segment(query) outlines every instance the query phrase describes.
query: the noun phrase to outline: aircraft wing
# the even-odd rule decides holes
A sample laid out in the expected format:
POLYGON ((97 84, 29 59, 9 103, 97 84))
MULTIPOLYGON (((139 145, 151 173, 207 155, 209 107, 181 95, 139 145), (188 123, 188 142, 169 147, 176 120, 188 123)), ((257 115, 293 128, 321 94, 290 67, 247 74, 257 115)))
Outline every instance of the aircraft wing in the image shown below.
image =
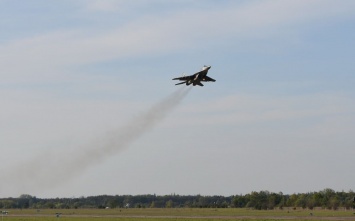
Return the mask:
POLYGON ((175 85, 185 84, 187 82, 184 81, 176 84, 175 85))
POLYGON ((207 76, 205 76, 203 80, 204 81, 210 81, 215 82, 216 80, 207 76))
POLYGON ((190 80, 194 79, 195 73, 194 75, 179 77, 171 79, 174 80, 179 80, 183 81, 190 80))

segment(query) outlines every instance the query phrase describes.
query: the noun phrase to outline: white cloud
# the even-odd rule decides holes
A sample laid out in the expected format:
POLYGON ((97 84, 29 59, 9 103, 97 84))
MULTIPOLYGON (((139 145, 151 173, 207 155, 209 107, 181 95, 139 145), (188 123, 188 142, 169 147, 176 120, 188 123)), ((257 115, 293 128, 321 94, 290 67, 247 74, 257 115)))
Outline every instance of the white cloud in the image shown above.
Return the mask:
POLYGON ((326 118, 349 113, 355 108, 350 98, 342 95, 318 94, 306 95, 278 97, 274 97, 263 95, 235 95, 199 103, 195 103, 183 108, 181 118, 177 119, 172 125, 215 125, 232 125, 240 123, 244 124, 268 122, 302 120, 317 117, 326 118))
POLYGON ((87 4, 86 9, 90 11, 105 11, 103 12, 117 11, 124 2, 125 1, 113 0, 95 0, 93 1, 88 1, 87 4))
POLYGON ((131 13, 139 9, 143 9, 151 6, 158 7, 162 5, 166 5, 175 6, 177 2, 179 5, 183 4, 188 5, 192 5, 192 4, 197 1, 185 0, 170 0, 169 2, 162 0, 139 0, 135 1, 123 0, 87 0, 82 2, 83 6, 84 4, 84 9, 89 11, 90 12, 100 12, 131 13))
MULTIPOLYGON (((3 82, 29 82, 33 81, 70 82, 81 91, 112 91, 126 93, 129 86, 118 87, 118 83, 106 81, 107 77, 85 80, 84 86, 78 83, 85 74, 80 69, 77 73, 70 67, 98 62, 167 54, 193 50, 206 45, 221 44, 227 39, 236 42, 241 39, 265 38, 278 36, 280 28, 299 27, 331 18, 346 18, 354 15, 355 1, 277 1, 248 1, 244 4, 229 3, 226 7, 185 9, 157 16, 153 13, 148 13, 113 29, 97 31, 97 27, 82 29, 63 29, 5 43, 0 46, 0 76, 3 82), (73 78, 72 72, 81 76, 73 78)), ((186 141, 186 153, 191 151, 191 145, 196 144, 195 155, 191 155, 190 164, 185 166, 191 166, 200 155, 198 147, 227 146, 226 150, 232 152, 226 157, 223 152, 218 152, 220 158, 229 157, 229 161, 224 161, 227 168, 238 150, 231 148, 239 145, 248 150, 241 153, 240 161, 254 156, 253 151, 261 147, 271 150, 275 146, 289 145, 289 150, 309 145, 320 146, 333 138, 342 138, 349 143, 353 141, 351 131, 354 131, 353 116, 354 105, 351 99, 343 95, 313 94, 315 95, 274 97, 263 95, 236 95, 190 104, 180 109, 162 125, 162 129, 177 129, 181 132, 175 141, 175 134, 166 136, 164 140, 157 134, 156 142, 150 146, 176 145, 180 139, 186 141), (244 131, 244 126, 263 125, 278 127, 274 130, 255 127, 254 131, 244 131), (222 128, 217 139, 209 140, 210 133, 202 134, 210 128, 217 128, 213 132, 218 132, 218 128, 222 128), (292 130, 292 134, 287 134, 283 129, 292 130), (181 127, 187 128, 183 133, 181 127)), ((16 151, 29 154, 20 157, 27 158, 33 150, 42 150, 49 146, 66 147, 88 142, 94 137, 117 126, 146 106, 142 103, 127 102, 119 98, 114 101, 77 99, 69 96, 62 99, 46 93, 53 90, 27 89, 13 89, 1 89, 0 101, 2 105, 1 126, 0 131, 4 138, 1 143, 11 156, 17 156, 16 151)), ((87 11, 119 12, 140 3, 128 3, 124 1, 90 1, 87 6, 87 11)), ((2 160, 12 163, 20 162, 2 155, 2 160)), ((179 178, 185 176, 178 173, 182 169, 177 165, 175 171, 179 178)), ((194 174, 184 175, 197 182, 194 174)), ((97 177, 92 176, 93 182, 101 182, 97 177)), ((127 156, 127 163, 136 158, 127 156)), ((153 161, 165 158, 152 156, 153 161)), ((213 160, 214 154, 205 154, 213 160)), ((148 153, 140 149, 135 152, 148 153)), ((266 164, 268 160, 259 156, 266 164)), ((132 187, 128 179, 127 186, 132 187)), ((111 191, 117 191, 116 185, 111 191)), ((258 168, 251 168, 256 173, 258 168)), ((202 166, 207 162, 200 161, 202 166)), ((256 183, 261 180, 254 178, 256 183)), ((206 171, 201 167, 200 172, 206 171)))
MULTIPOLYGON (((97 33, 93 30, 60 30, 46 34, 6 43, 0 46, 0 63, 1 71, 0 75, 4 82, 24 78, 29 80, 35 78, 50 78, 49 76, 58 76, 67 66, 118 59, 164 54, 176 51, 192 50, 197 47, 201 47, 208 42, 222 42, 226 39, 249 37, 257 38, 270 35, 277 35, 277 30, 281 27, 317 20, 325 19, 330 16, 345 16, 351 14, 354 3, 353 1, 344 1, 340 2, 328 1, 255 1, 241 6, 232 4, 225 8, 202 10, 195 9, 181 11, 158 17, 153 14, 139 18, 134 23, 128 23, 115 29, 97 33)), ((122 2, 106 1, 94 1, 93 4, 103 8, 116 8, 112 5, 127 4, 122 2)))

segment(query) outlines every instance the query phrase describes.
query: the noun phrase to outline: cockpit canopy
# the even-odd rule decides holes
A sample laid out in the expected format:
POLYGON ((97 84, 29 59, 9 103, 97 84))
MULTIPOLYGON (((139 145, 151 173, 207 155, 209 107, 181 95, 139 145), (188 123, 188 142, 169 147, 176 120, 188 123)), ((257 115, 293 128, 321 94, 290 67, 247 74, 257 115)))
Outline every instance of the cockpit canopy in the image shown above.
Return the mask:
POLYGON ((204 65, 202 69, 203 70, 209 69, 211 66, 204 65))

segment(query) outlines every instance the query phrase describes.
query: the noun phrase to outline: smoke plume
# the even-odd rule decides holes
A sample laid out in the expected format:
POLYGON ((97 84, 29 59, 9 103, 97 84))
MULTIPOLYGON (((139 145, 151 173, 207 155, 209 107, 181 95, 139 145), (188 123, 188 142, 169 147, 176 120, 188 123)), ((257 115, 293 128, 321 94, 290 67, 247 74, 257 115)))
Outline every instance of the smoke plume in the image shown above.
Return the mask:
POLYGON ((85 171, 89 168, 94 166, 127 147, 132 143, 140 138, 144 134, 149 131, 165 118, 169 113, 173 111, 190 91, 191 87, 187 88, 181 88, 171 94, 153 106, 148 110, 130 121, 125 125, 113 131, 111 131, 101 138, 86 145, 77 150, 72 151, 63 155, 63 153, 52 150, 44 151, 42 154, 27 162, 24 162, 16 168, 9 170, 3 174, 2 190, 9 188, 17 192, 31 192, 50 188, 72 179, 85 171))

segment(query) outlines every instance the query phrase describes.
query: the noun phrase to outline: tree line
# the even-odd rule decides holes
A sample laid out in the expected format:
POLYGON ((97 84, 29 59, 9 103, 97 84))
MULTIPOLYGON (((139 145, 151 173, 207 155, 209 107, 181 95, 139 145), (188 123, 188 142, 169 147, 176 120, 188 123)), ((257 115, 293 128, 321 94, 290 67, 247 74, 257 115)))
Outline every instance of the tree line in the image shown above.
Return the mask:
POLYGON ((226 196, 178 195, 174 194, 161 196, 155 195, 117 195, 113 196, 109 195, 104 195, 74 198, 60 198, 42 199, 26 194, 24 194, 17 198, 0 198, 0 208, 5 209, 67 209, 90 208, 232 208, 250 208, 260 210, 265 210, 278 208, 282 209, 285 207, 311 209, 318 207, 336 210, 341 207, 348 209, 355 208, 355 193, 351 190, 348 192, 337 192, 328 188, 318 192, 300 193, 291 194, 275 193, 267 191, 253 192, 244 195, 242 194, 238 195, 226 196))

